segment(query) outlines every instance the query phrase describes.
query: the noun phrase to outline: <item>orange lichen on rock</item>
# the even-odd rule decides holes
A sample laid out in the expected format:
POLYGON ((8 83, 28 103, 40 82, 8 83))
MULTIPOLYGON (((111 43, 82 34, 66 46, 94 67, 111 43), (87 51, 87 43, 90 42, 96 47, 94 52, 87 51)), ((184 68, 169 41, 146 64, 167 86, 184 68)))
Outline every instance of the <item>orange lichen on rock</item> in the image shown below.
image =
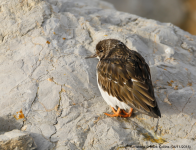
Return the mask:
POLYGON ((174 88, 174 90, 178 90, 178 87, 177 84, 174 88))
POLYGON ((188 81, 187 86, 192 86, 192 84, 193 83, 189 82, 188 81))
POLYGON ((64 40, 67 38, 62 38, 64 40))
POLYGON ((166 83, 168 83, 168 86, 172 86, 172 82, 173 84, 174 82, 172 79, 171 81, 166 83))
POLYGON ((158 136, 153 137, 152 135, 149 135, 149 133, 143 133, 142 135, 144 136, 144 140, 147 141, 151 141, 153 143, 157 143, 162 144, 166 142, 166 140, 158 136))
POLYGON ((52 78, 48 78, 48 81, 53 82, 53 76, 52 78))
POLYGON ((167 81, 168 85, 168 86, 172 86, 172 83, 168 82, 167 81))
POLYGON ((45 43, 50 44, 50 42, 48 41, 45 43))
POLYGON ((14 116, 17 120, 25 118, 24 113, 23 115, 22 108, 18 113, 17 111, 15 116, 14 114, 14 116))

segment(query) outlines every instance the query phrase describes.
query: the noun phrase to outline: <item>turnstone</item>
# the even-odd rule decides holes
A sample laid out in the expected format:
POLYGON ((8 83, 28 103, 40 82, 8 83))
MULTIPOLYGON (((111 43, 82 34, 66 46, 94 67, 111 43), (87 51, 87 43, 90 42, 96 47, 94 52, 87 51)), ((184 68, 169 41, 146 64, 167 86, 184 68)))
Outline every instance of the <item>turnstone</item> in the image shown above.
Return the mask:
POLYGON ((105 115, 112 117, 118 116, 125 117, 130 117, 132 114, 134 108, 142 113, 146 114, 155 118, 162 117, 154 95, 154 90, 152 84, 150 70, 148 65, 145 61, 143 57, 137 52, 129 49, 126 45, 118 40, 114 39, 107 39, 99 42, 96 46, 96 53, 93 55, 85 58, 93 58, 98 57, 99 61, 97 65, 97 79, 98 87, 100 91, 102 96, 109 106, 110 105, 114 114, 105 113, 105 115), (127 109, 130 112, 126 112, 127 109))

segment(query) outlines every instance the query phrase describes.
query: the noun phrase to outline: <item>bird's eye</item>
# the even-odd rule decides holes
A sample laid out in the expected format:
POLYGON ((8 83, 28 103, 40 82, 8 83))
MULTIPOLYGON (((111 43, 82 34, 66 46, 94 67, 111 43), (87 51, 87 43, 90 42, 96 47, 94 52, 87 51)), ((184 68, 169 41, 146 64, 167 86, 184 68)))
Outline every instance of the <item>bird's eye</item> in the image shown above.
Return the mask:
POLYGON ((99 52, 103 52, 103 50, 99 50, 99 52))

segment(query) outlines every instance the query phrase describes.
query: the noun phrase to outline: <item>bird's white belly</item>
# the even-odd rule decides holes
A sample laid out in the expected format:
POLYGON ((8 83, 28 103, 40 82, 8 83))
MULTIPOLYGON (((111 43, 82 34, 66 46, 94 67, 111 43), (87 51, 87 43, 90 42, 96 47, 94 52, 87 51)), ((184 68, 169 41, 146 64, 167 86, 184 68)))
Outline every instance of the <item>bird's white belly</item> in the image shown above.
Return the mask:
POLYGON ((97 81, 98 87, 100 91, 102 96, 107 103, 109 105, 117 110, 117 106, 116 108, 117 105, 120 109, 126 109, 124 110, 129 109, 130 109, 130 106, 129 106, 125 103, 118 100, 117 98, 110 95, 101 88, 98 82, 98 74, 97 77, 97 81))

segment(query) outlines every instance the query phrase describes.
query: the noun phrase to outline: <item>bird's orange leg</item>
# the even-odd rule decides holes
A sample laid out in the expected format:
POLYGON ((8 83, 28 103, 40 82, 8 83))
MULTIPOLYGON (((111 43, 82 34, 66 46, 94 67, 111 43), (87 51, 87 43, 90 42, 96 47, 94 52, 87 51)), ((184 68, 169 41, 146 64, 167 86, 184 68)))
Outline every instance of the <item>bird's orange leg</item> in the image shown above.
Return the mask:
POLYGON ((126 118, 127 117, 131 117, 133 111, 133 107, 132 109, 131 107, 128 113, 124 110, 122 110, 122 113, 126 114, 121 116, 126 118))
POLYGON ((122 115, 120 114, 122 111, 119 107, 117 111, 115 111, 115 110, 112 106, 111 108, 114 113, 114 114, 103 113, 106 115, 110 117, 117 117, 122 115))
POLYGON ((131 107, 128 113, 124 110, 121 110, 119 107, 117 111, 116 112, 114 108, 110 106, 114 114, 103 113, 106 115, 112 117, 118 117, 118 116, 126 118, 129 117, 131 117, 133 111, 133 107, 132 109, 131 107), (122 113, 124 114, 121 114, 122 113))
MULTIPOLYGON (((117 111, 112 107, 110 106, 113 112, 116 113, 117 113, 118 109, 117 111)), ((121 109, 120 112, 121 114, 121 109)))

